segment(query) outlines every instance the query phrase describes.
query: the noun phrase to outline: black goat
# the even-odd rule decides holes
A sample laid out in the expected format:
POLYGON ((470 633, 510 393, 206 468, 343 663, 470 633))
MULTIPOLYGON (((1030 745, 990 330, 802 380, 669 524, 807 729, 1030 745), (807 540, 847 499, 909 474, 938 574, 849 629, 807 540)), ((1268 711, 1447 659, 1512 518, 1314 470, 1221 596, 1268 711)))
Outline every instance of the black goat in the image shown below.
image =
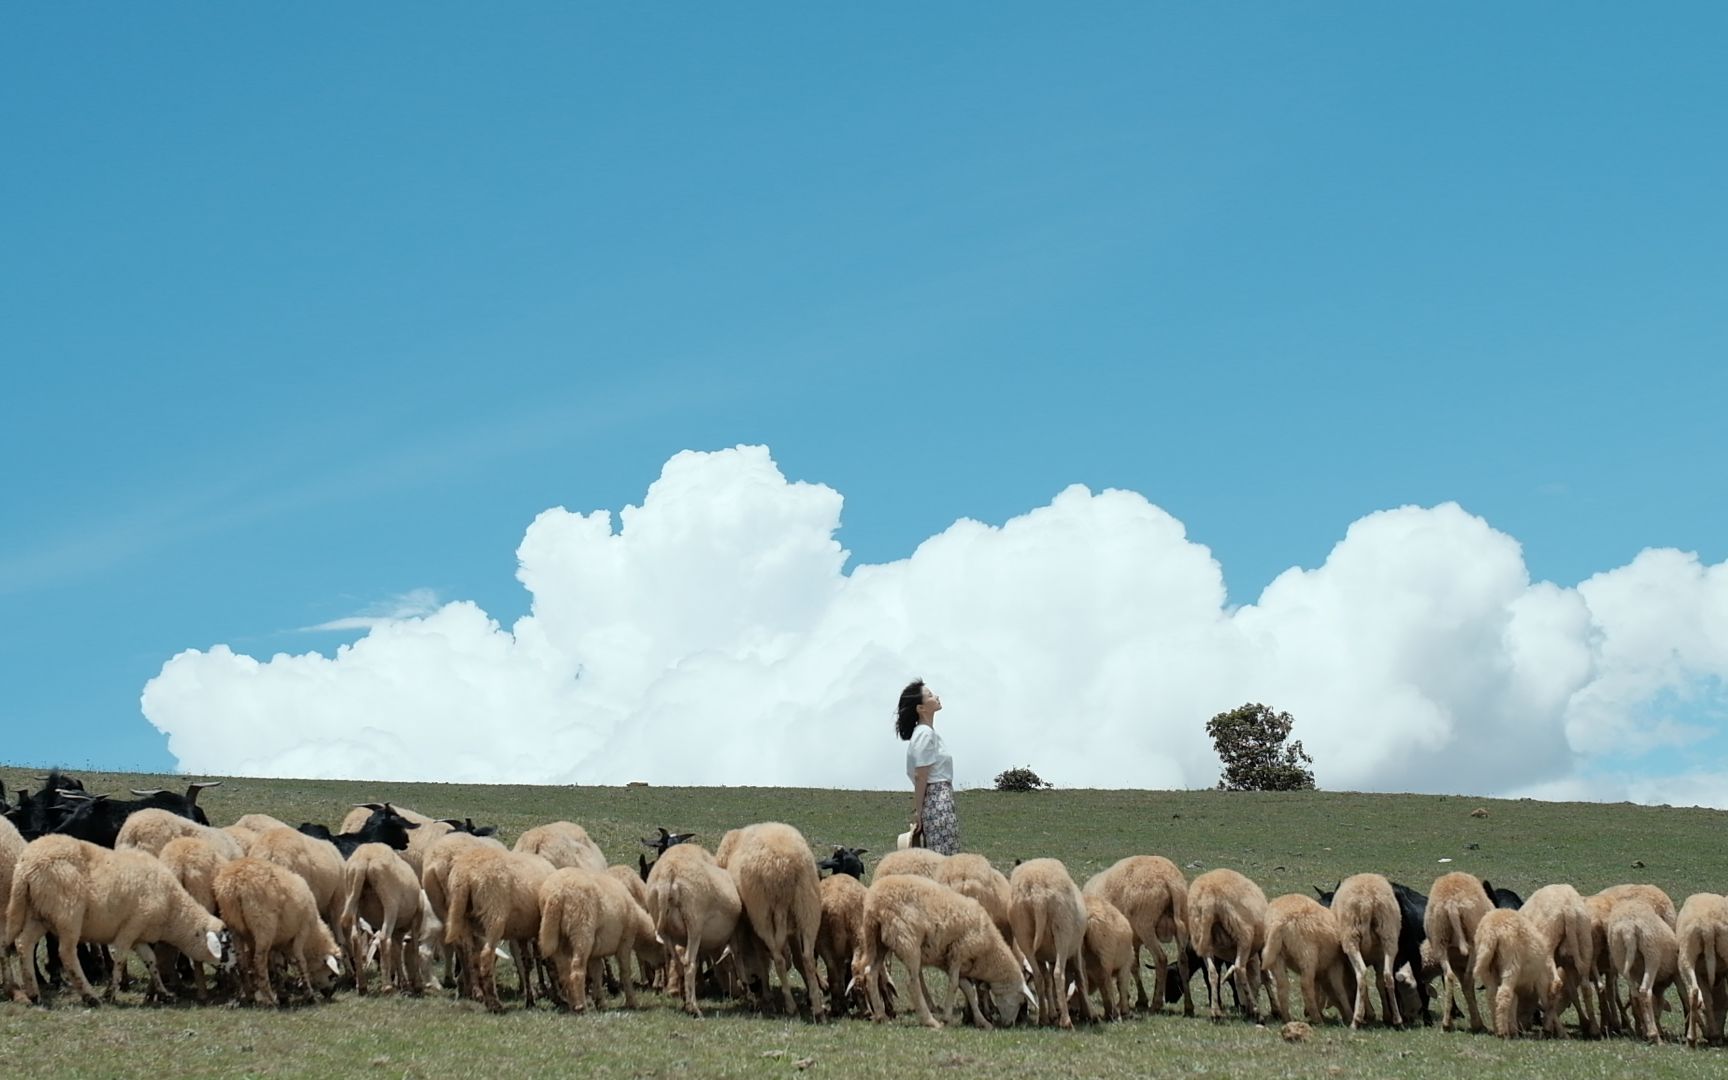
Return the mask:
MULTIPOLYGON (((656 851, 656 861, 669 848, 695 839, 697 833, 673 833, 662 827, 655 827, 658 835, 655 839, 641 839, 641 844, 645 847, 656 851)), ((643 855, 639 854, 638 867, 641 878, 646 881, 653 865, 643 855)))
POLYGON ((1494 887, 1487 880, 1483 880, 1483 888, 1490 901, 1496 908, 1516 910, 1521 909, 1524 900, 1517 893, 1509 889, 1498 888, 1494 887))
POLYGON ((333 843, 346 861, 360 845, 367 843, 382 843, 398 851, 406 849, 409 842, 409 831, 419 827, 418 823, 409 821, 401 815, 388 803, 383 803, 380 808, 373 811, 359 830, 350 833, 334 834, 323 824, 303 822, 298 827, 298 832, 333 843))
POLYGON ((847 874, 861 881, 866 868, 861 856, 868 853, 868 849, 853 849, 835 845, 832 857, 818 861, 819 871, 827 871, 831 873, 847 874))
POLYGON ((208 825, 208 817, 195 805, 198 794, 204 787, 217 786, 218 782, 192 783, 184 796, 161 790, 140 793, 144 798, 132 800, 117 800, 105 795, 92 796, 68 788, 55 791, 71 806, 70 812, 46 831, 67 835, 112 849, 125 822, 132 814, 145 809, 162 809, 202 824, 208 825))
POLYGON ((479 837, 493 836, 497 831, 497 826, 476 826, 471 818, 457 819, 453 818, 437 819, 440 823, 451 825, 453 832, 465 833, 479 837))

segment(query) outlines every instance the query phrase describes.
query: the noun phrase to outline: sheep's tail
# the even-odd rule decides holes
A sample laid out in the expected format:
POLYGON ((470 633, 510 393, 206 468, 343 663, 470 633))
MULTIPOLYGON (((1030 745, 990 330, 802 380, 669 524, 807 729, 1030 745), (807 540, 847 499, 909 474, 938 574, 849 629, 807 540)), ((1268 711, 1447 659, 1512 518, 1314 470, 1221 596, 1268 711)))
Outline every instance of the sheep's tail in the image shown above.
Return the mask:
POLYGON ((1049 914, 1044 904, 1036 904, 1034 908, 1033 956, 1038 956, 1044 953, 1047 941, 1051 944, 1053 953, 1053 944, 1050 940, 1051 935, 1049 914))
POLYGON ((470 901, 470 874, 452 874, 447 881, 448 898, 445 939, 446 945, 463 945, 469 940, 468 913, 470 901))
POLYGON ((541 957, 548 961, 561 952, 563 920, 562 905, 558 904, 555 899, 542 907, 537 944, 541 957))
POLYGON ((19 873, 14 876, 11 886, 6 914, 4 948, 9 949, 13 948, 18 938, 22 933, 29 909, 28 886, 28 875, 19 873))
POLYGON ((1179 955, 1185 955, 1191 946, 1188 924, 1188 900, 1186 887, 1179 888, 1167 886, 1168 901, 1175 928, 1175 940, 1179 955))
POLYGON ((1471 943, 1462 923, 1461 914, 1456 904, 1448 904, 1448 915, 1455 941, 1454 946, 1461 952, 1467 955, 1471 952, 1471 943))
POLYGON ((879 909, 866 902, 860 925, 860 940, 858 948, 863 965, 863 971, 855 974, 874 973, 880 954, 880 936, 881 922, 879 909))
POLYGON ((1284 939, 1288 931, 1287 923, 1279 921, 1267 935, 1267 940, 1262 951, 1262 970, 1269 973, 1281 972, 1283 963, 1284 939))
MULTIPOLYGON (((1486 983, 1488 973, 1494 970, 1500 946, 1497 939, 1491 941, 1485 950, 1480 948, 1480 941, 1478 945, 1479 949, 1475 955, 1473 968, 1471 973, 1476 983, 1486 983)), ((1475 987, 1470 987, 1473 993, 1475 987)))
POLYGON ((648 909, 652 917, 655 936, 667 944, 674 944, 664 935, 669 914, 679 900, 679 883, 675 879, 669 882, 664 881, 656 882, 648 891, 648 909))
POLYGON ((344 900, 336 928, 345 932, 352 933, 357 923, 359 902, 368 880, 365 863, 346 862, 344 866, 344 900))
POLYGON ((1704 951, 1705 957, 1706 972, 1709 981, 1712 986, 1716 985, 1717 975, 1718 951, 1728 944, 1728 929, 1719 927, 1711 935, 1711 939, 1704 951))

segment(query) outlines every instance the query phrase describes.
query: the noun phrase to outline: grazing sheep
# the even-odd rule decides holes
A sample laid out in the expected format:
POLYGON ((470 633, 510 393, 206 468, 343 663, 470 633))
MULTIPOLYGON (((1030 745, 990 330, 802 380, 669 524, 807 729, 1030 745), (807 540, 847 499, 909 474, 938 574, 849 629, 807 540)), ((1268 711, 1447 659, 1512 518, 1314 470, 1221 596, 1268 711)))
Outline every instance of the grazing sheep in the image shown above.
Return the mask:
POLYGON ((259 813, 248 813, 235 821, 229 828, 236 828, 248 831, 254 834, 259 834, 277 828, 289 828, 288 824, 270 815, 259 813))
MULTIPOLYGON (((1031 999, 1022 968, 979 903, 923 876, 913 875, 885 875, 874 881, 866 894, 854 963, 854 981, 864 985, 877 1023, 887 1020, 881 985, 886 965, 885 951, 893 954, 908 969, 910 992, 922 1023, 935 1029, 942 1026, 932 1014, 922 983, 923 965, 935 964, 947 972, 949 983, 944 1009, 945 1022, 952 1023, 955 991, 963 992, 974 1023, 986 1029, 991 1026, 979 1006, 975 983, 986 983, 1000 1023, 1012 1025, 1019 1017, 1022 999, 1031 999)), ((1082 913, 1078 936, 1084 934, 1082 913)))
MULTIPOLYGON (((448 893, 446 888, 450 866, 459 852, 478 847, 485 847, 502 852, 507 850, 501 842, 492 837, 479 837, 463 832, 452 832, 439 838, 425 854, 420 880, 430 909, 435 919, 441 926, 446 922, 448 913, 448 893)), ((428 942, 436 952, 442 949, 444 957, 444 983, 452 982, 454 977, 455 950, 444 949, 441 936, 428 942)), ((466 989, 471 996, 475 991, 471 969, 465 968, 466 989)))
POLYGON ((247 855, 285 868, 305 880, 313 896, 320 916, 334 935, 341 935, 340 920, 344 897, 344 860, 340 851, 331 842, 314 838, 291 828, 271 828, 261 833, 248 850, 247 855))
POLYGON ((1128 920, 1135 933, 1134 978, 1138 1008, 1159 1011, 1164 1007, 1168 963, 1162 942, 1173 942, 1184 998, 1184 1015, 1193 1016, 1194 1006, 1189 986, 1188 883, 1180 870, 1167 857, 1142 855, 1126 857, 1088 880, 1082 892, 1099 896, 1114 905, 1128 920), (1155 979, 1150 1005, 1140 972, 1139 949, 1144 946, 1153 956, 1155 979))
POLYGON ((1606 920, 1609 955, 1613 969, 1628 982, 1631 1010, 1634 1020, 1641 1020, 1642 1035, 1653 1042, 1660 1043, 1663 1039, 1657 1016, 1667 990, 1678 978, 1678 940, 1675 932, 1648 902, 1632 896, 1615 903, 1606 920))
POLYGON ((1368 1014, 1369 964, 1378 966, 1383 1021, 1390 1026, 1402 1026, 1394 973, 1401 921, 1399 905, 1389 880, 1377 874, 1357 874, 1341 882, 1330 905, 1336 920, 1340 946, 1351 966, 1357 985, 1351 1027, 1358 1028, 1368 1014))
POLYGON ((1526 1028, 1540 1007, 1548 1033, 1557 1037, 1564 1034, 1558 1018, 1557 1000, 1564 983, 1545 938, 1519 909, 1495 907, 1480 918, 1474 934, 1472 976, 1482 985, 1493 1008, 1495 1034, 1509 1039, 1526 1028))
POLYGON ((872 874, 872 881, 894 874, 911 874, 935 880, 946 856, 928 849, 910 848, 890 852, 882 857, 872 874))
MULTIPOLYGON (((47 933, 55 934, 63 970, 86 1002, 96 1004, 99 1000, 76 956, 79 942, 110 946, 118 958, 135 949, 149 970, 154 991, 164 999, 171 999, 148 945, 163 941, 198 962, 217 964, 224 958, 223 923, 199 906, 158 859, 139 850, 114 851, 65 835, 48 835, 27 844, 12 870, 5 939, 14 945, 21 960, 22 997, 33 1002, 40 998, 33 960, 36 943, 47 933)), ((112 1000, 125 964, 114 963, 106 996, 112 1000)))
POLYGON ((1258 1019, 1258 986, 1261 980, 1260 961, 1263 948, 1267 900, 1259 886, 1235 870, 1217 869, 1201 874, 1188 886, 1189 935, 1192 948, 1204 963, 1211 1002, 1211 1019, 1222 1022, 1222 980, 1217 967, 1221 958, 1234 968, 1238 1002, 1250 1019, 1258 1019))
POLYGON ((1010 917, 1011 890, 1007 877, 997 870, 982 855, 962 853, 942 858, 933 876, 936 881, 976 900, 982 905, 1006 941, 1012 941, 1012 930, 1010 917))
POLYGON ((789 979, 789 967, 795 964, 803 980, 813 1019, 819 1019, 827 1012, 815 966, 815 945, 821 918, 819 875, 811 849, 802 834, 790 825, 772 822, 751 826, 737 841, 726 869, 733 877, 750 926, 772 962, 787 1014, 796 1010, 789 979))
MULTIPOLYGON (((599 977, 601 960, 615 956, 622 971, 628 958, 645 949, 655 963, 664 959, 651 918, 615 875, 575 867, 557 869, 545 878, 539 889, 540 921, 537 941, 541 957, 558 972, 566 1004, 573 1012, 585 1011, 591 989, 597 1006, 604 1007, 604 980, 599 977)), ((634 979, 621 978, 627 1008, 637 1008, 634 979)))
POLYGON ((1700 893, 1688 897, 1677 914, 1678 965, 1686 1001, 1688 1045, 1696 1046, 1705 1041, 1720 1043, 1723 1037, 1724 1017, 1721 1005, 1728 996, 1728 898, 1718 894, 1700 893))
POLYGON ((1484 1031, 1476 995, 1473 968, 1473 945, 1477 924, 1492 907, 1480 881, 1466 872, 1451 872, 1438 878, 1431 889, 1425 919, 1426 934, 1441 965, 1444 983, 1441 1023, 1442 1031, 1452 1030, 1453 992, 1461 989, 1468 1007, 1472 1031, 1484 1031))
POLYGON ((554 868, 539 855, 519 852, 501 852, 482 845, 461 850, 452 862, 447 879, 448 914, 445 920, 445 944, 461 949, 466 969, 471 972, 480 999, 491 1012, 503 1011, 496 984, 496 946, 507 939, 512 945, 525 1007, 533 1007, 534 948, 539 929, 539 888, 554 868))
POLYGON ((1617 967, 1611 959, 1608 941, 1608 918, 1613 908, 1625 899, 1644 903, 1663 921, 1671 927, 1677 926, 1677 913, 1671 898, 1661 889, 1653 885, 1632 883, 1611 886, 1585 899, 1592 922, 1593 945, 1597 966, 1597 995, 1603 1030, 1617 1034, 1624 1032, 1631 1020, 1619 995, 1617 967))
POLYGON ((128 816, 120 829, 114 845, 116 850, 139 850, 156 856, 170 840, 183 836, 202 837, 228 858, 239 858, 246 853, 237 840, 222 830, 203 825, 165 809, 147 807, 128 816))
MULTIPOLYGON (((1016 946, 1033 968, 1041 1024, 1053 1022, 1066 1029, 1072 1027, 1067 1001, 1066 974, 1070 963, 1078 963, 1083 948, 1087 919, 1084 897, 1059 859, 1039 858, 1018 864, 1010 877, 1012 934, 1016 946)), ((1080 965, 1078 984, 1088 1014, 1090 990, 1084 967, 1080 965)))
POLYGON ((515 852, 537 855, 544 859, 556 869, 576 867, 604 874, 608 865, 603 854, 582 826, 566 821, 558 821, 529 829, 519 837, 513 848, 515 852))
POLYGON ((418 940, 421 918, 422 886, 412 868, 401 855, 384 843, 361 844, 343 865, 343 900, 337 922, 338 934, 347 941, 358 994, 366 994, 367 944, 359 927, 362 920, 373 929, 372 939, 380 945, 380 981, 385 992, 403 989, 418 992, 425 983, 420 970, 418 940))
POLYGON ((307 986, 329 999, 341 970, 337 941, 321 918, 311 888, 301 876, 280 865, 259 858, 247 857, 228 862, 217 874, 213 887, 220 915, 233 932, 245 994, 273 1007, 279 1002, 270 977, 272 952, 279 952, 297 967, 307 986))
POLYGON ((701 1014, 695 999, 697 965, 702 956, 719 954, 734 937, 743 909, 735 882, 708 851, 694 844, 682 844, 669 848, 652 866, 647 883, 649 901, 647 908, 658 937, 674 948, 674 959, 681 968, 685 1012, 700 1018, 701 1014))
POLYGON ((1553 1006, 1556 1014, 1569 1004, 1577 1013, 1582 1034, 1591 1035, 1598 1031, 1593 1002, 1597 963, 1592 922, 1587 904, 1574 887, 1568 884, 1550 884, 1535 891, 1519 910, 1530 922, 1542 940, 1563 981, 1553 1006))
MULTIPOLYGON (((27 842, 9 819, 0 816, 0 898, 9 897, 15 864, 25 848, 27 842)), ((12 972, 13 939, 8 936, 0 944, 0 996, 7 994, 15 985, 12 972)), ((0 809, 5 809, 4 790, 0 786, 0 809)))
MULTIPOLYGON (((217 914, 214 886, 215 875, 230 860, 205 838, 188 836, 169 840, 157 857, 200 907, 212 914, 217 914)), ((193 961, 192 965, 197 995, 202 1000, 206 994, 205 965, 193 961)), ((166 967, 172 969, 171 956, 165 955, 158 958, 166 967)))
POLYGON ((1133 930, 1125 916, 1107 901, 1097 895, 1083 895, 1087 918, 1082 950, 1087 983, 1098 991, 1106 1020, 1121 1020, 1128 1009, 1130 975, 1136 964, 1133 930))
POLYGON ((1289 1012, 1287 973, 1294 972, 1300 981, 1305 1017, 1309 1024, 1322 1023, 1325 1004, 1334 1005, 1341 1020, 1350 1013, 1351 1001, 1346 982, 1348 966, 1340 941, 1340 930, 1335 912, 1303 893, 1276 897, 1268 903, 1265 918, 1265 943, 1262 950, 1262 970, 1269 986, 1276 1015, 1287 1023, 1294 1019, 1289 1012))
POLYGON ((840 1016, 847 1012, 847 988, 853 980, 851 961, 858 944, 867 890, 856 877, 836 872, 820 882, 821 917, 815 952, 825 968, 830 997, 830 1014, 840 1016))

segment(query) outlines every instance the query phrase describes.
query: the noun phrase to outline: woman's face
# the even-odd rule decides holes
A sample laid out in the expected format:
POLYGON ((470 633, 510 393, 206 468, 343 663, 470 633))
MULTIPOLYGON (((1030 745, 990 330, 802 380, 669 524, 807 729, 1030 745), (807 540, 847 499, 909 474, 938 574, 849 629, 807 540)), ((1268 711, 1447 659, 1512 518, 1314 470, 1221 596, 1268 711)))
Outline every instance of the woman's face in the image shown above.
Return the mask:
POLYGON ((918 708, 919 715, 927 719, 933 717, 943 706, 940 698, 928 684, 923 689, 923 699, 918 708))

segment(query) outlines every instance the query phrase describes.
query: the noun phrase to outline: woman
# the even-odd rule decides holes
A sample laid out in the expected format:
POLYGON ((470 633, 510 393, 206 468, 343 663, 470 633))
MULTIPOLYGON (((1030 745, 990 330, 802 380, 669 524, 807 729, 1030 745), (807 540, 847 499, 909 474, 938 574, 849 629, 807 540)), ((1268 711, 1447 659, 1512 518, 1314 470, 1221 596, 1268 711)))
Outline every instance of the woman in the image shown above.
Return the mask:
POLYGON ((952 759, 934 728, 935 714, 943 707, 940 698, 920 679, 909 684, 900 694, 896 723, 897 736, 909 743, 907 753, 907 772, 914 785, 912 827, 922 829, 922 846, 944 855, 959 853, 959 825, 954 806, 952 789, 953 769, 952 759))

